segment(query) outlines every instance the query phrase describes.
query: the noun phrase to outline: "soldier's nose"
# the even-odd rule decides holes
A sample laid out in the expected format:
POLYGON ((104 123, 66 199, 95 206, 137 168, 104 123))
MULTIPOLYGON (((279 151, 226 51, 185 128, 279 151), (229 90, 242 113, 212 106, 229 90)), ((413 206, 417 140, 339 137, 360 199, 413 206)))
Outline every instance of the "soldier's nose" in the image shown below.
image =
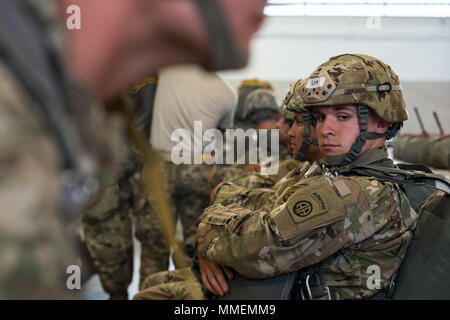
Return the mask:
POLYGON ((317 126, 318 131, 321 135, 326 136, 334 135, 335 133, 335 121, 330 117, 325 117, 325 118, 322 123, 318 123, 317 126))

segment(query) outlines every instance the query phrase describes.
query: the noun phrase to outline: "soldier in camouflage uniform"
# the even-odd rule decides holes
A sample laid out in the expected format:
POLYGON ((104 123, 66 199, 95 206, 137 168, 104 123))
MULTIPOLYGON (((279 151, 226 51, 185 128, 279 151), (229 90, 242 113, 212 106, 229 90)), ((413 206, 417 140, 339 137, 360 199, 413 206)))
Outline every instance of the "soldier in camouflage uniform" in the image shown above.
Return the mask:
MULTIPOLYGON (((82 224, 85 243, 95 271, 99 276, 104 290, 115 300, 128 298, 127 288, 131 282, 133 274, 133 238, 132 227, 134 222, 137 227, 147 220, 149 215, 146 186, 142 176, 142 160, 134 148, 129 148, 127 160, 122 164, 116 183, 108 187, 102 198, 83 213, 82 224)), ((126 103, 136 111, 136 127, 147 140, 149 136, 154 97, 157 85, 157 75, 146 79, 138 84, 123 97, 114 103, 126 103)), ((142 249, 143 254, 148 250, 142 249)))
POLYGON ((205 210, 197 232, 197 249, 203 284, 210 291, 217 295, 224 295, 229 289, 225 279, 230 277, 230 269, 249 279, 263 279, 298 271, 297 283, 294 288, 295 298, 307 297, 305 289, 312 289, 310 299, 361 299, 384 295, 406 254, 418 217, 399 185, 367 176, 343 174, 345 167, 366 166, 392 167, 394 163, 386 156, 385 139, 394 137, 407 117, 399 79, 389 66, 374 57, 358 54, 345 54, 331 58, 317 68, 307 80, 300 93, 304 107, 312 111, 318 122, 316 129, 320 146, 325 154, 324 162, 312 165, 301 180, 286 189, 284 195, 292 193, 289 197, 281 197, 271 210, 253 211, 237 205, 214 205, 205 210), (377 278, 376 282, 371 282, 373 269, 377 278))
MULTIPOLYGON (((27 1, 0 1, 0 104, 0 204, 0 259, 2 263, 0 274, 0 299, 57 299, 76 298, 77 290, 70 291, 66 282, 69 276, 66 271, 70 265, 80 266, 79 254, 74 244, 77 236, 72 227, 88 200, 93 198, 100 186, 111 182, 110 176, 117 168, 120 153, 124 151, 124 143, 120 134, 122 127, 117 116, 109 116, 90 98, 90 94, 75 82, 65 61, 63 29, 60 25, 56 1, 27 1)), ((81 269, 81 276, 87 270, 81 269)))

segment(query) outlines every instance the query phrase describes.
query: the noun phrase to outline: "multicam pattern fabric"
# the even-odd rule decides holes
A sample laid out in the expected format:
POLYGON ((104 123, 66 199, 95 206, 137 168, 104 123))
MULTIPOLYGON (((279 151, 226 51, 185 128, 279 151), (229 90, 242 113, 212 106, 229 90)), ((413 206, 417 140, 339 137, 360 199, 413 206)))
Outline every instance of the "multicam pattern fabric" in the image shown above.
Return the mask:
POLYGON ((389 122, 401 122, 407 120, 406 104, 403 97, 401 88, 394 88, 400 85, 399 77, 393 71, 390 66, 373 57, 361 54, 345 54, 333 57, 326 62, 320 65, 310 76, 306 81, 305 86, 300 86, 298 94, 303 102, 302 107, 307 108, 319 105, 360 104, 365 104, 370 108, 381 118, 389 122), (377 85, 380 90, 378 93, 377 89, 377 85), (388 91, 390 85, 392 90, 388 91))
POLYGON ((194 274, 190 268, 177 269, 179 270, 160 272, 151 276, 146 279, 143 285, 143 290, 141 291, 132 298, 135 300, 207 300, 207 294, 205 289, 194 274))
POLYGON ((272 209, 273 205, 281 201, 286 197, 283 192, 286 187, 300 179, 309 167, 309 163, 305 163, 293 159, 284 161, 280 167, 279 175, 273 176, 264 176, 254 173, 242 176, 224 183, 220 188, 217 193, 214 204, 219 204, 226 205, 235 203, 249 209, 255 210, 264 208, 268 210, 272 209), (243 182, 249 180, 252 182, 246 183, 243 182), (259 183, 254 183, 254 181, 259 181, 259 183))
MULTIPOLYGON (((127 179, 120 180, 118 185, 112 187, 104 195, 101 201, 85 214, 84 219, 85 240, 97 271, 100 276, 103 287, 110 294, 125 293, 131 281, 133 268, 132 241, 132 224, 135 220, 135 234, 141 245, 140 288, 148 276, 161 271, 167 270, 169 266, 170 251, 164 239, 158 218, 148 200, 149 195, 139 169, 127 179)), ((169 162, 164 162, 165 187, 171 196, 171 202, 174 211, 181 221, 183 232, 183 239, 176 239, 177 247, 173 250, 184 250, 188 258, 194 255, 195 232, 200 214, 209 204, 211 191, 218 182, 213 172, 216 168, 210 165, 175 165, 169 162)), ((190 265, 192 261, 188 259, 184 261, 174 261, 176 268, 182 268, 190 265)))
MULTIPOLYGON (((413 230, 417 221, 417 214, 412 210, 404 193, 395 184, 382 182, 370 177, 334 177, 323 167, 312 167, 305 173, 306 177, 287 188, 285 192, 294 191, 285 203, 269 211, 245 209, 236 204, 225 206, 216 204, 205 210, 197 232, 198 252, 201 257, 221 265, 229 266, 242 275, 252 279, 261 279, 297 271, 312 266, 320 272, 325 285, 333 291, 338 299, 359 299, 368 297, 386 287, 403 259, 411 239, 413 230), (380 271, 380 289, 374 288, 368 285, 371 266, 377 266, 380 271)), ((358 164, 365 164, 386 161, 387 155, 385 149, 374 149, 367 152, 358 164)))
MULTIPOLYGON (((195 232, 198 225, 198 219, 202 211, 210 204, 210 193, 215 186, 210 179, 211 177, 211 171, 214 167, 210 165, 175 165, 166 161, 165 165, 167 180, 167 187, 170 194, 174 211, 181 221, 183 232, 183 241, 178 245, 186 254, 188 258, 194 256, 195 238, 195 232)), ((146 254, 141 263, 145 264, 145 269, 141 271, 141 277, 142 281, 149 275, 160 271, 167 270, 169 265, 169 257, 170 253, 167 248, 162 242, 162 235, 157 218, 153 211, 149 211, 151 212, 137 224, 136 235, 142 245, 146 247, 146 254)), ((188 260, 186 261, 174 261, 176 268, 188 267, 192 262, 188 260)))
POLYGON ((147 197, 145 185, 141 175, 141 171, 136 162, 130 158, 122 167, 122 171, 129 173, 118 179, 118 183, 111 185, 99 196, 99 200, 84 212, 82 222, 85 242, 94 267, 100 278, 104 290, 111 295, 126 295, 127 289, 131 281, 133 272, 133 242, 132 227, 134 220, 138 224, 141 216, 146 214, 145 206, 147 202, 147 197))

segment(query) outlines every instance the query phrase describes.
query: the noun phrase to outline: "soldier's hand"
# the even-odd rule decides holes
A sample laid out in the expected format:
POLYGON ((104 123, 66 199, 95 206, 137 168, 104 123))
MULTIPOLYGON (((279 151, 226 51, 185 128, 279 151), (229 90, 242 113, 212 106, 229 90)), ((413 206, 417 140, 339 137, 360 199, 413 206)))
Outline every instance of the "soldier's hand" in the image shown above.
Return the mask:
POLYGON ((222 296, 227 293, 229 289, 225 276, 231 280, 234 276, 232 269, 227 267, 222 267, 212 262, 206 260, 198 256, 199 267, 202 277, 202 282, 205 287, 211 292, 215 295, 222 296))

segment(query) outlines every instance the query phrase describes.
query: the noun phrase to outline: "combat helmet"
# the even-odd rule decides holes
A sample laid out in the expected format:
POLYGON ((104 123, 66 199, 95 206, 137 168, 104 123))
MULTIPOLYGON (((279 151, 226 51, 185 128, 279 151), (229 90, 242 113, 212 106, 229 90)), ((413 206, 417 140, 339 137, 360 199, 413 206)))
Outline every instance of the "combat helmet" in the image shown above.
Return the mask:
POLYGON ((238 88, 238 104, 235 113, 235 120, 240 121, 245 120, 243 115, 245 103, 247 96, 252 92, 258 89, 266 89, 273 92, 273 86, 268 82, 257 79, 248 79, 242 81, 238 88))
POLYGON ((319 106, 353 104, 357 105, 357 111, 359 119, 360 134, 347 154, 326 159, 326 161, 343 165, 353 162, 359 155, 367 139, 376 139, 382 137, 390 139, 396 135, 408 117, 399 78, 393 71, 390 66, 373 57, 361 54, 345 54, 332 57, 326 62, 320 65, 309 77, 299 93, 303 108, 308 109, 319 106), (385 134, 379 134, 367 131, 367 120, 369 113, 369 109, 382 119, 387 121, 390 125, 385 134))
POLYGON ((301 114, 303 121, 304 125, 303 136, 304 140, 297 153, 295 156, 296 160, 305 161, 307 153, 309 149, 311 144, 318 145, 318 142, 316 138, 312 139, 310 134, 311 126, 316 127, 316 120, 308 111, 301 107, 301 98, 298 93, 307 81, 300 79, 295 82, 291 83, 289 88, 283 101, 283 106, 285 106, 286 110, 292 113, 296 112, 301 114))
POLYGON ((291 122, 295 120, 295 113, 287 109, 287 106, 284 104, 283 103, 280 107, 280 113, 282 118, 286 121, 291 122))
POLYGON ((259 122, 270 119, 277 120, 281 117, 276 99, 274 95, 270 91, 266 89, 256 89, 247 96, 244 107, 243 114, 243 118, 249 122, 253 124, 257 124, 259 122))

